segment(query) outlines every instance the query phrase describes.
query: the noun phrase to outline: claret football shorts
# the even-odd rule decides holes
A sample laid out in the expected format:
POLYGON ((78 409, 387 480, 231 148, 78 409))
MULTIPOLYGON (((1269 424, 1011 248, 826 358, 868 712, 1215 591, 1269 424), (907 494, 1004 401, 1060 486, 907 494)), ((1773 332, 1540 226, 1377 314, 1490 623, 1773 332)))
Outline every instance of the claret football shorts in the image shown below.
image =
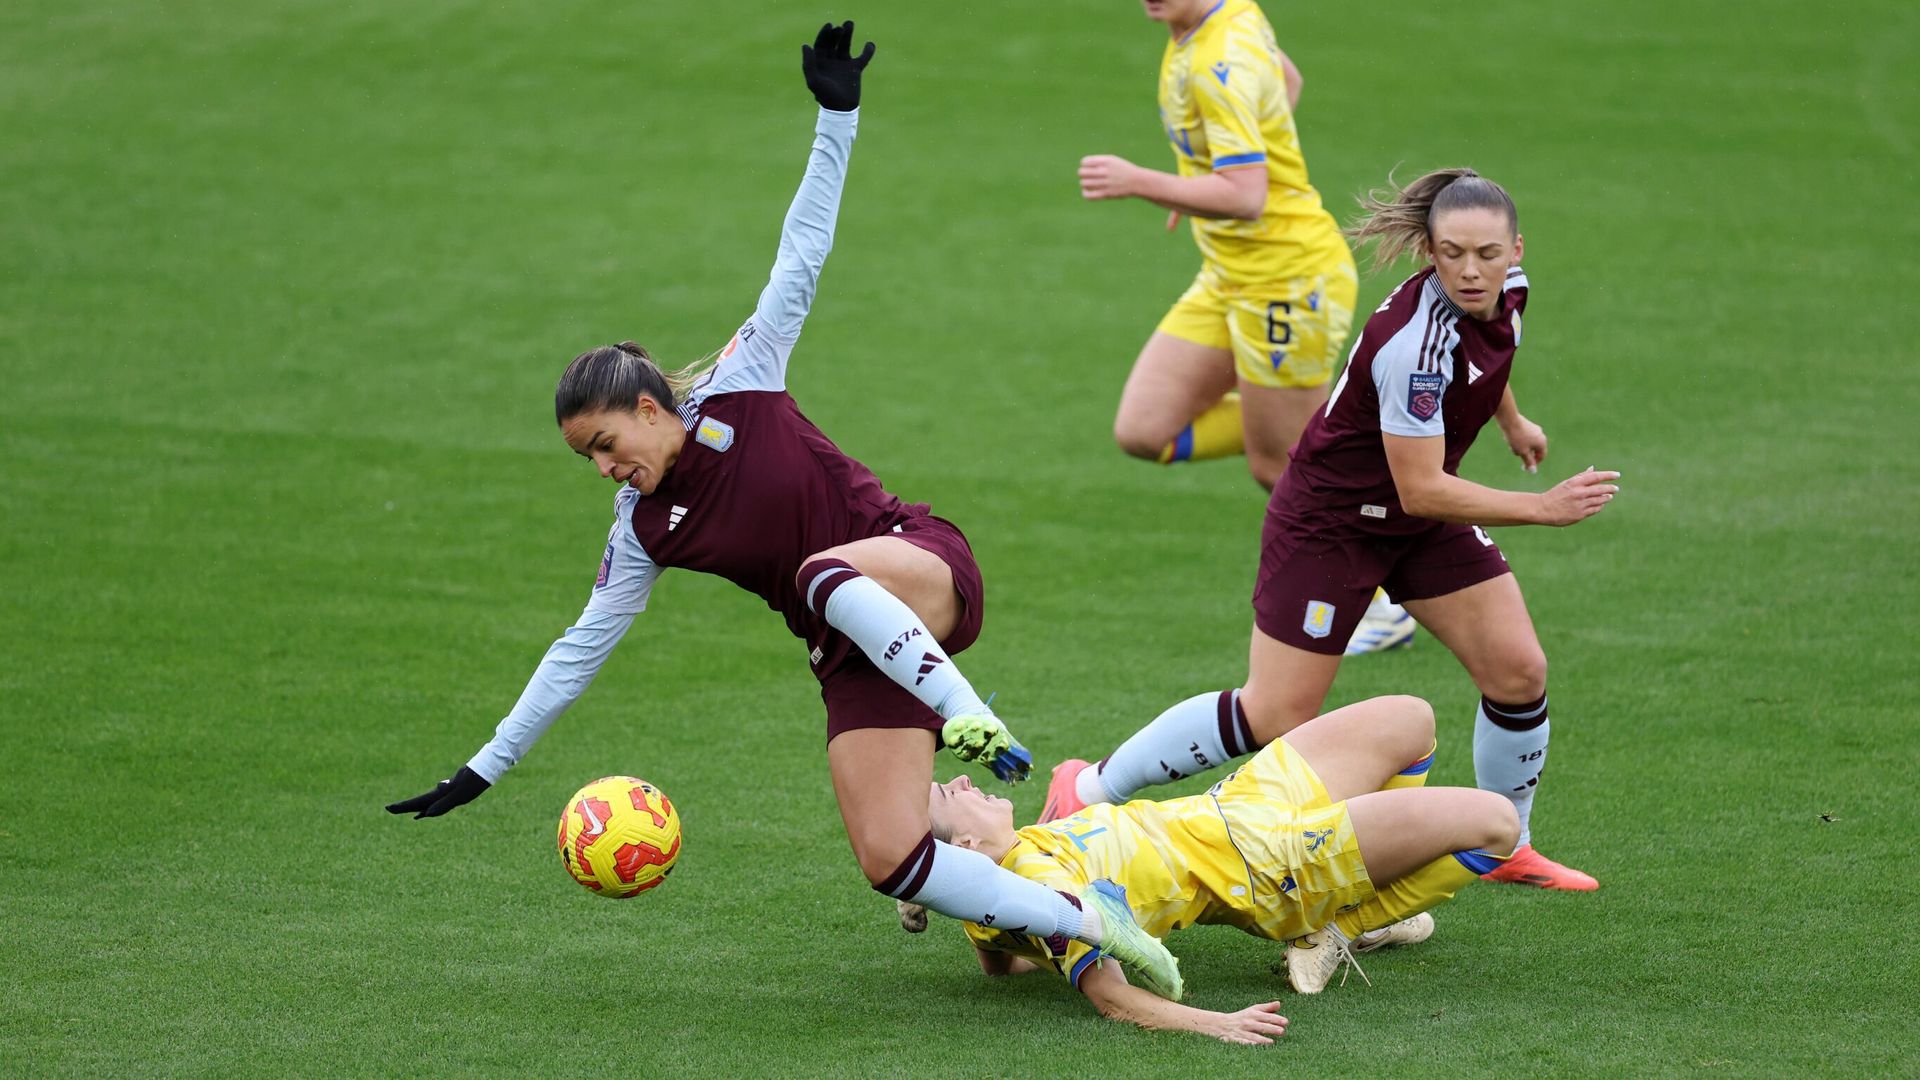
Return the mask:
MULTIPOLYGON (((844 731, 865 728, 923 728, 938 734, 945 720, 878 669, 852 641, 820 619, 808 635, 812 668, 819 682, 827 714, 827 741, 844 731)), ((924 513, 901 522, 889 533, 938 556, 950 568, 962 608, 956 628, 938 644, 951 656, 968 648, 979 637, 984 609, 984 586, 981 572, 961 529, 943 518, 924 513)))

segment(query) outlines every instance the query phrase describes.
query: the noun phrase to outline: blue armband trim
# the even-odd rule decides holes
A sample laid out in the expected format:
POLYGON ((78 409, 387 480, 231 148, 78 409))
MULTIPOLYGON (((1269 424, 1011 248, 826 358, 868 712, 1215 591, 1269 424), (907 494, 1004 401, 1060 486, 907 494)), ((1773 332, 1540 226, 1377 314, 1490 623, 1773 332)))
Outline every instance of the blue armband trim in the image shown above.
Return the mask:
POLYGON ((1266 156, 1265 152, 1253 152, 1243 154, 1231 155, 1215 159, 1212 164, 1212 168, 1217 170, 1222 168, 1266 162, 1266 156))
POLYGON ((1079 981, 1086 968, 1107 955, 1102 950, 1095 948, 1086 953, 1081 959, 1074 964, 1069 974, 1070 982, 1077 990, 1079 981))

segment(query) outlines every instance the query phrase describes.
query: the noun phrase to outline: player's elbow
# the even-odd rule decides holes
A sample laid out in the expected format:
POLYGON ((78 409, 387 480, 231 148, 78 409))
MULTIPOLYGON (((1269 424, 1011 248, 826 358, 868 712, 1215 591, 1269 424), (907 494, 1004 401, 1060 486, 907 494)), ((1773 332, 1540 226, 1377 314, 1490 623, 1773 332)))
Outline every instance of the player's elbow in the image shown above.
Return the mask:
POLYGON ((1096 991, 1085 991, 1086 998, 1102 1016, 1111 1019, 1122 1020, 1126 1019, 1126 1014, 1117 998, 1112 995, 1096 991))
POLYGON ((1266 168, 1261 164, 1238 161, 1230 167, 1214 174, 1216 187, 1213 212, 1232 220, 1257 220, 1263 215, 1268 197, 1266 168))
POLYGON ((1396 481, 1396 488, 1402 510, 1409 515, 1419 517, 1436 517, 1440 504, 1437 486, 1419 482, 1403 483, 1396 481))

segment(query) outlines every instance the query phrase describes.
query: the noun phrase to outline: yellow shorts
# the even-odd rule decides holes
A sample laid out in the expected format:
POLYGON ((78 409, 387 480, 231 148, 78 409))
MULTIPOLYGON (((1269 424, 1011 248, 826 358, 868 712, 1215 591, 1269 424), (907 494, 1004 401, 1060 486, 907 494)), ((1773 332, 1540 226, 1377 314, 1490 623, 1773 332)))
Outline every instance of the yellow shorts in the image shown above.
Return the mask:
POLYGON ((1205 267, 1159 323, 1157 330, 1200 345, 1231 350, 1239 377, 1251 385, 1276 388, 1306 388, 1327 385, 1339 364, 1350 332, 1357 295, 1357 276, 1352 262, 1346 262, 1327 273, 1253 285, 1230 284, 1210 267, 1205 267))
POLYGON ((1211 790, 1235 847, 1244 861, 1252 888, 1247 907, 1251 931, 1274 940, 1286 940, 1308 934, 1330 923, 1337 912, 1365 903, 1374 893, 1344 801, 1332 804, 1322 783, 1309 764, 1283 740, 1276 740, 1211 790))

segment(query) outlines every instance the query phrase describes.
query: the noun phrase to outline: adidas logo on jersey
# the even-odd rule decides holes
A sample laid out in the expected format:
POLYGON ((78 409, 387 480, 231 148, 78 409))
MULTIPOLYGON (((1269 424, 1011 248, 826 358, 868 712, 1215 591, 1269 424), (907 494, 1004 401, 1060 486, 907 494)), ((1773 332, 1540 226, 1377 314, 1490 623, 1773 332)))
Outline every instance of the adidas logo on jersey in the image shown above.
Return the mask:
POLYGON ((669 518, 668 531, 672 532, 683 519, 688 511, 687 507, 678 505, 674 505, 671 509, 669 518))
POLYGON ((1469 361, 1467 366, 1468 374, 1468 380, 1469 386, 1484 374, 1479 368, 1469 361))

